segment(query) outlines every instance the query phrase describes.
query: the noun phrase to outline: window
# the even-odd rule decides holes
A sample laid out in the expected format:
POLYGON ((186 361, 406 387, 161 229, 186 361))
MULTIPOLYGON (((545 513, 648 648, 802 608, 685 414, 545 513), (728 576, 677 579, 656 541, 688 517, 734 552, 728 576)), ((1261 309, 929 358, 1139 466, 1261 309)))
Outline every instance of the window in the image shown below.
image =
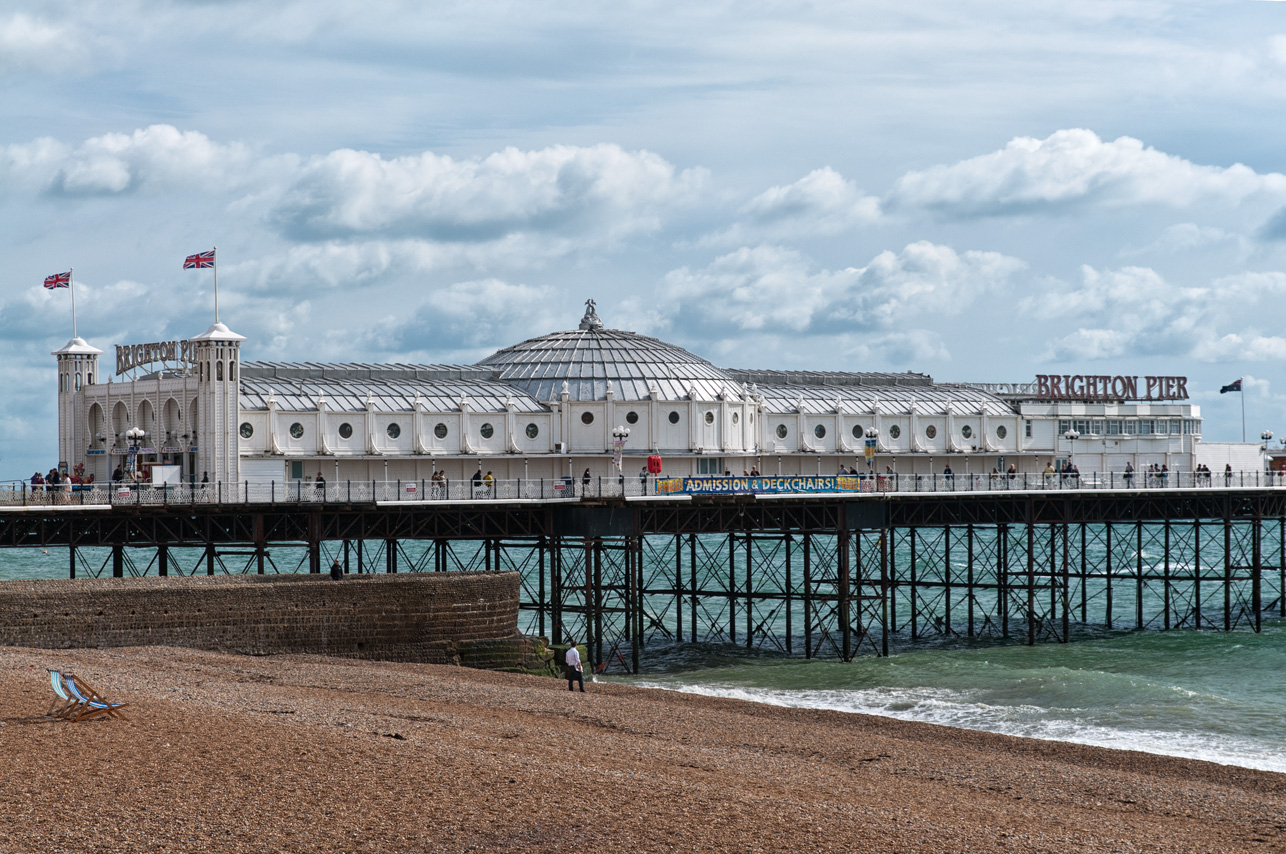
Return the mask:
POLYGON ((353 431, 352 425, 346 421, 339 426, 338 430, 339 436, 343 439, 347 439, 351 438, 353 431))
MULTIPOLYGON (((966 424, 961 429, 961 434, 963 438, 968 439, 972 437, 973 433, 971 426, 966 424)), ((1031 421, 1027 421, 1029 432, 1031 421)), ((1030 432, 1028 434, 1030 437, 1030 432)))
POLYGON ((539 426, 535 423, 529 423, 525 429, 526 436, 531 439, 536 439, 539 434, 539 426))
MULTIPOLYGON (((483 423, 480 428, 480 434, 483 439, 490 439, 494 434, 494 427, 489 423, 483 423)), ((590 417, 592 421, 592 415, 590 417)))
POLYGON ((291 461, 290 466, 290 477, 293 479, 301 479, 303 476, 303 461, 291 461))
POLYGON ((586 425, 592 424, 594 420, 594 416, 592 412, 587 411, 582 413, 581 418, 582 423, 586 425))
POLYGON ((864 431, 861 424, 855 424, 852 428, 852 436, 855 438, 860 439, 864 438, 864 431))
POLYGON ((434 436, 440 440, 446 438, 448 434, 448 427, 443 423, 437 423, 434 428, 434 436))
POLYGON ((236 380, 236 361, 229 361, 229 380, 236 380))
POLYGON ((675 424, 679 423, 680 417, 679 413, 676 411, 671 411, 669 414, 668 419, 671 424, 675 424))
POLYGON ((240 436, 244 439, 251 439, 254 433, 254 427, 248 422, 242 422, 239 428, 240 436))
POLYGON ((78 371, 75 375, 75 379, 74 386, 76 391, 81 390, 82 384, 82 376, 78 371))
POLYGON ((1139 421, 1138 428, 1138 434, 1151 434, 1155 432, 1155 422, 1151 419, 1143 419, 1139 421))
POLYGON ((704 416, 705 423, 708 425, 712 425, 715 421, 715 417, 713 411, 707 411, 704 416))
POLYGON ((295 422, 290 426, 289 431, 290 436, 295 439, 299 439, 303 437, 304 431, 302 424, 295 422))
POLYGON ((1032 421, 1029 419, 1025 421, 1025 438, 1032 438, 1032 432, 1033 430, 1032 421))
POLYGON ((893 423, 888 430, 888 434, 891 439, 899 439, 901 431, 899 425, 893 423))
POLYGON ((639 418, 637 411, 629 411, 627 414, 625 419, 627 423, 634 424, 638 422, 639 418))
POLYGON ((709 475, 722 475, 725 469, 721 458, 715 458, 703 457, 698 460, 698 474, 709 475))
POLYGON ((389 438, 395 440, 399 438, 401 432, 400 425, 396 423, 390 423, 386 429, 386 432, 389 438))
POLYGON ((824 425, 819 424, 815 426, 814 431, 815 436, 820 439, 824 438, 826 435, 826 429, 824 425))
POLYGON ((1172 420, 1170 423, 1170 433, 1175 434, 1182 434, 1182 422, 1178 420, 1172 420))
POLYGON ((775 432, 777 437, 780 439, 784 439, 787 438, 788 432, 788 428, 783 424, 779 424, 776 428, 775 432))
POLYGON ((739 413, 733 412, 731 415, 731 420, 733 425, 737 425, 739 422, 739 413))
POLYGON ((1007 436, 1007 428, 1003 425, 999 425, 996 429, 996 436, 1000 439, 1005 439, 1007 436))
POLYGON ((937 431, 935 426, 931 424, 927 426, 925 430, 925 434, 928 439, 935 439, 937 431))
POLYGON ((1131 420, 1122 421, 1124 434, 1133 435, 1137 433, 1138 429, 1138 422, 1131 420))
POLYGON ((1069 420, 1059 420, 1058 425, 1058 432, 1060 436, 1070 430, 1072 422, 1069 420))
POLYGON ((1122 431, 1122 425, 1120 421, 1114 420, 1107 420, 1105 424, 1106 435, 1120 435, 1122 431))
POLYGON ((218 381, 222 381, 224 377, 223 362, 221 360, 216 363, 216 377, 218 381))

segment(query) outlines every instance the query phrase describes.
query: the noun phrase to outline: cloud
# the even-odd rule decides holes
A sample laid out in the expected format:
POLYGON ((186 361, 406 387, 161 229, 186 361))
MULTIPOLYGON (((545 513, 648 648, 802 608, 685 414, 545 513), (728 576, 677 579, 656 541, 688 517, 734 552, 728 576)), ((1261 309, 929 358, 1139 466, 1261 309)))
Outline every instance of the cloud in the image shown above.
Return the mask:
POLYGON ((1040 210, 1056 210, 1089 204, 1116 206, 1154 204, 1184 208, 1211 201, 1233 205, 1257 195, 1286 199, 1286 176, 1279 173, 1260 174, 1240 163, 1226 168, 1199 165, 1145 146, 1139 140, 1124 136, 1107 143, 1085 128, 1057 131, 1043 140, 1027 137, 1014 138, 1000 151, 903 175, 896 183, 888 202, 898 208, 926 208, 948 218, 1019 215, 1040 210))
POLYGON ((665 210, 690 200, 705 180, 701 170, 679 170, 659 156, 645 151, 629 152, 616 145, 602 144, 590 147, 555 146, 532 152, 509 148, 480 159, 459 160, 430 152, 388 159, 366 151, 339 150, 307 162, 269 215, 281 233, 298 240, 326 240, 379 233, 388 236, 416 236, 440 242, 486 242, 515 233, 591 233, 608 240, 659 228, 665 210))
POLYGON ((452 353, 457 361, 472 362, 494 351, 497 342, 513 343, 566 326, 566 317, 572 313, 562 295, 551 287, 509 283, 499 279, 488 279, 459 282, 426 292, 413 310, 396 317, 389 317, 375 324, 361 338, 360 343, 373 352, 395 354, 400 358, 409 353, 452 353))
POLYGON ((745 247, 722 256, 703 269, 680 268, 666 275, 659 293, 657 309, 664 323, 714 334, 735 334, 764 331, 824 334, 886 329, 898 324, 916 322, 931 314, 956 315, 983 293, 993 290, 1023 268, 1022 262, 998 253, 973 251, 958 253, 949 247, 922 241, 907 245, 901 252, 884 251, 864 267, 820 271, 799 251, 776 246, 745 247))
POLYGON ((740 210, 740 220, 728 228, 703 238, 698 245, 736 244, 754 240, 780 241, 785 239, 829 236, 876 222, 882 217, 879 198, 862 193, 857 186, 829 167, 812 171, 792 184, 771 187, 746 203, 740 210))
POLYGON ((0 77, 30 70, 46 72, 78 67, 84 60, 86 51, 79 37, 70 28, 47 23, 20 12, 0 20, 0 77))
POLYGON ((1133 356, 1188 357, 1210 362, 1263 361, 1286 357, 1286 337, 1264 335, 1254 328, 1226 331, 1229 325, 1254 314, 1255 306, 1264 305, 1258 316, 1271 316, 1270 305, 1286 292, 1286 272, 1246 273, 1217 279, 1205 287, 1182 287, 1170 284, 1157 271, 1140 266, 1101 271, 1085 266, 1080 287, 1052 280, 1039 292, 1020 301, 1020 311, 1052 331, 1043 358, 1055 361, 1095 360, 1133 356))
POLYGON ((128 134, 112 133, 90 138, 74 148, 47 138, 0 148, 0 183, 67 196, 106 196, 128 194, 144 189, 162 190, 193 187, 226 189, 230 186, 248 186, 257 180, 251 166, 268 165, 254 160, 248 148, 238 143, 218 144, 196 131, 181 131, 169 125, 153 125, 128 134))

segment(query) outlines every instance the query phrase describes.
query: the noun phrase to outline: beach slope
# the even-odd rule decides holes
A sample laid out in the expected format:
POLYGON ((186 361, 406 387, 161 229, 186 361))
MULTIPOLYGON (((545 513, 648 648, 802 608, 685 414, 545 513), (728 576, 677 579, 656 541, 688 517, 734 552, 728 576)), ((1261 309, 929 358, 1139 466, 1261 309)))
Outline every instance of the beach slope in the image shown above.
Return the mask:
POLYGON ((1286 851, 1286 776, 1194 761, 992 735, 848 714, 774 707, 609 684, 589 684, 587 694, 569 694, 563 681, 437 666, 382 663, 306 656, 249 657, 158 647, 103 650, 0 649, 0 850, 17 852, 392 851, 1043 852, 1286 851), (47 665, 78 673, 110 699, 128 702, 129 721, 62 722, 42 716, 51 701, 47 665))

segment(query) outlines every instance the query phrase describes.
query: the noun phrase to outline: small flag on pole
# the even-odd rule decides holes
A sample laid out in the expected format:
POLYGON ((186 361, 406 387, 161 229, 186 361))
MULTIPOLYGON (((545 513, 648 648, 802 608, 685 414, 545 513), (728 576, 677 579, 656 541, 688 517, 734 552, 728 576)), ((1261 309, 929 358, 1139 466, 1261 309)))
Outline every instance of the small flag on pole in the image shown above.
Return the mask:
POLYGON ((71 271, 64 273, 51 275, 45 278, 44 283, 45 289, 70 288, 71 276, 71 271))
POLYGON ((215 250, 212 250, 187 256, 182 269, 194 269, 211 268, 215 266, 215 250))
POLYGON ((1242 380, 1240 377, 1237 381, 1221 387, 1220 392, 1221 394, 1231 392, 1242 392, 1242 380))

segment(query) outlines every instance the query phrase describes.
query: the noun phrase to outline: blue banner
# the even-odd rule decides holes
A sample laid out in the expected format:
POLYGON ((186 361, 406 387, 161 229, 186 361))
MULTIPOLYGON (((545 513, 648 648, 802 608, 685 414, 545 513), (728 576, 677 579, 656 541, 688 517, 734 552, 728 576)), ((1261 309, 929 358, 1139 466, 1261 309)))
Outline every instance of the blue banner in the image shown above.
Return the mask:
POLYGON ((827 476, 796 476, 705 476, 659 479, 656 487, 659 494, 734 494, 860 492, 863 479, 853 475, 827 476))

